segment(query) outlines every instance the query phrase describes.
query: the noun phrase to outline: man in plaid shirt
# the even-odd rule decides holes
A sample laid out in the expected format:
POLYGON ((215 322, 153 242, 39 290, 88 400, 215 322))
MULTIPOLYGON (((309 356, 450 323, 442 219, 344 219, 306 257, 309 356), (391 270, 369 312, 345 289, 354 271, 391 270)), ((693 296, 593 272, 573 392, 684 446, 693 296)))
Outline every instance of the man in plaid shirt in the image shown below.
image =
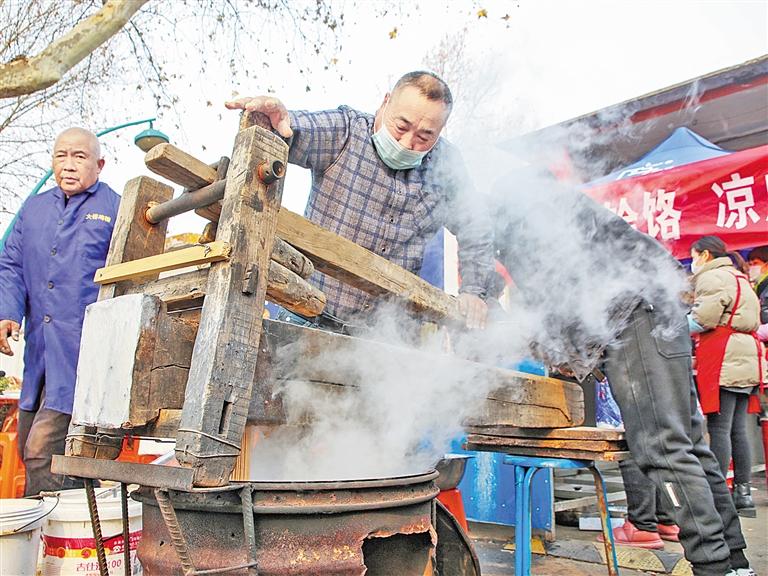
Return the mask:
MULTIPOLYGON (((487 310, 484 300, 488 276, 493 270, 492 235, 490 221, 484 204, 478 202, 460 155, 440 134, 451 112, 452 98, 449 88, 440 78, 428 72, 412 72, 402 77, 374 115, 342 106, 337 109, 317 112, 288 111, 278 99, 264 96, 240 99, 226 104, 228 108, 262 112, 269 117, 273 127, 285 138, 291 138, 289 161, 312 171, 312 187, 305 215, 312 221, 380 255, 414 273, 419 273, 426 243, 441 226, 448 227, 458 238, 461 285, 459 304, 470 329, 484 326, 487 310)), ((327 296, 326 312, 347 319, 372 307, 373 296, 317 272, 313 281, 327 296)))

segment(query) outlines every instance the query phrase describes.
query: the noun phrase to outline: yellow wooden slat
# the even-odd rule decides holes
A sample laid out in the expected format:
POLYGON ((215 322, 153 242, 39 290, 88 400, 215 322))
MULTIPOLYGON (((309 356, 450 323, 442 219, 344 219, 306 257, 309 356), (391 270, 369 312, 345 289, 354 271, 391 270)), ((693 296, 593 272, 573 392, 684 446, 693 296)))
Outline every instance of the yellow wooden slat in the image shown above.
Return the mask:
POLYGON ((109 284, 155 274, 165 271, 219 261, 228 259, 231 251, 231 246, 225 242, 214 242, 203 245, 196 246, 105 267, 96 271, 94 281, 98 284, 109 284))

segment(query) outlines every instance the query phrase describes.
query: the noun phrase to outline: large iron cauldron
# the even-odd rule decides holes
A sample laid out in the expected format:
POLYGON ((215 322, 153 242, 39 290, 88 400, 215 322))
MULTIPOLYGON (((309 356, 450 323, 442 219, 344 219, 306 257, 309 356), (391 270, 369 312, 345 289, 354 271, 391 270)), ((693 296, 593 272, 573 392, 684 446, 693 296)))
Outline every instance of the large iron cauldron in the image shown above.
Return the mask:
POLYGON ((134 496, 143 503, 143 536, 138 549, 138 555, 147 576, 189 574, 195 571, 235 568, 219 573, 234 575, 285 576, 289 575, 388 576, 432 576, 437 543, 435 497, 439 491, 434 482, 438 472, 432 471, 424 474, 384 479, 328 482, 240 483, 217 489, 197 489, 193 492, 157 491, 143 487, 134 496))

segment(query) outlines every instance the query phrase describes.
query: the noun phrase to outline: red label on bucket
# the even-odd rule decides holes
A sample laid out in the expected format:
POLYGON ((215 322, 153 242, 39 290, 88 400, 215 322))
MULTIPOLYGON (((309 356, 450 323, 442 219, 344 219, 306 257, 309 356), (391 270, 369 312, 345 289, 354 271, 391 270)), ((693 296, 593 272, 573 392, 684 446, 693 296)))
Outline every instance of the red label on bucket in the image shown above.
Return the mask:
MULTIPOLYGON (((43 552, 44 556, 52 556, 60 558, 85 558, 96 557, 95 540, 92 538, 82 538, 60 537, 43 534, 43 552)), ((122 533, 108 538, 104 538, 104 543, 105 551, 107 555, 124 553, 122 533)), ((129 543, 131 551, 135 551, 141 538, 142 532, 140 530, 129 533, 129 543)))

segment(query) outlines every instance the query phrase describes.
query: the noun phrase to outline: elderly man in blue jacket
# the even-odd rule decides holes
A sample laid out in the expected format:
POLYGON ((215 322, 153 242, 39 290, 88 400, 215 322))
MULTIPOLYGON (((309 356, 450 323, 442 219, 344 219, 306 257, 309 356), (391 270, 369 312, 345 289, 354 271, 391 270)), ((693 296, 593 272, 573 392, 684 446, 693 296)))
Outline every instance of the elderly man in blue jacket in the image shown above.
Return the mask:
POLYGON ((8 338, 18 340, 21 321, 25 319, 25 367, 19 407, 19 447, 26 469, 26 495, 72 487, 72 480, 50 473, 52 454, 62 454, 71 417, 81 334, 85 307, 97 299, 98 287, 93 281, 95 271, 104 265, 121 197, 98 178, 104 164, 96 135, 82 128, 70 128, 61 133, 55 141, 52 163, 57 186, 27 200, 21 209, 0 258, 0 354, 13 355, 8 338))

